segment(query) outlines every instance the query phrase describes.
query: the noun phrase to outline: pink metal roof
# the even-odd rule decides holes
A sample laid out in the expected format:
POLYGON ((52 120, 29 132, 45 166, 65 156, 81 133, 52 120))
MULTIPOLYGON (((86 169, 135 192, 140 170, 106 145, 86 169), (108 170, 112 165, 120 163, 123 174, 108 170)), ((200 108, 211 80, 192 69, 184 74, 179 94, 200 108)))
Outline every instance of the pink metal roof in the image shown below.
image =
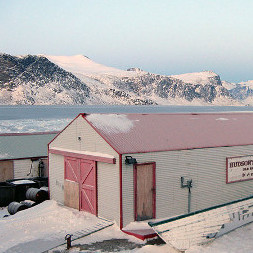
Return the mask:
POLYGON ((165 151, 187 149, 228 146, 249 145, 253 145, 253 113, 206 113, 204 114, 92 114, 88 115, 84 114, 84 117, 95 129, 118 153, 122 154, 143 152, 165 151))

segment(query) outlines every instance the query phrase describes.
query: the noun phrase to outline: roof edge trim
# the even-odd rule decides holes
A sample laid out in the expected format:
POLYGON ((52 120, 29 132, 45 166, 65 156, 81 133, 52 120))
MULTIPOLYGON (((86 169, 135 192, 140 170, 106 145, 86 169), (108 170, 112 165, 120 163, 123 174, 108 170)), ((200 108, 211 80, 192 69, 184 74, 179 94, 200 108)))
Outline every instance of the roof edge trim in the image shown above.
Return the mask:
POLYGON ((253 146, 253 142, 252 144, 244 144, 224 146, 218 146, 202 147, 193 148, 183 149, 177 149, 161 150, 154 150, 146 151, 130 152, 126 152, 122 153, 122 155, 133 154, 148 153, 157 152, 161 152, 178 151, 183 151, 199 149, 203 149, 220 148, 231 147, 248 146, 253 146))

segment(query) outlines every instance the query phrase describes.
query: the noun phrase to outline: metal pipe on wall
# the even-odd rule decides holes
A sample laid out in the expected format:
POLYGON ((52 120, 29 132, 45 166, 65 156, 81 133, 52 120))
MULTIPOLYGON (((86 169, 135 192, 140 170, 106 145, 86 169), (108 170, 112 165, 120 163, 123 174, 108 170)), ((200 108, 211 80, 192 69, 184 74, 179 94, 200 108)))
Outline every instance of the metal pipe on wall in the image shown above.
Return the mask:
POLYGON ((188 213, 192 212, 191 211, 191 194, 192 182, 192 178, 191 180, 187 180, 185 184, 184 181, 185 180, 184 177, 181 177, 181 188, 188 188, 188 213))

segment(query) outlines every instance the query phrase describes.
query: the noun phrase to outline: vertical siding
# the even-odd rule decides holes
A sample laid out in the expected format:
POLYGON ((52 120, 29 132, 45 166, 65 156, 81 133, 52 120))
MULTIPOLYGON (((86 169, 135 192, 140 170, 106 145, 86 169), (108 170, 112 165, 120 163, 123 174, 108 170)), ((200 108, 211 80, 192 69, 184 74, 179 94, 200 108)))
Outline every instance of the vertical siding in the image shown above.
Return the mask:
MULTIPOLYGON (((192 197, 191 206, 193 211, 235 200, 252 194, 253 184, 253 180, 228 184, 226 184, 226 157, 253 155, 253 145, 248 146, 226 147, 187 150, 138 154, 130 154, 140 163, 152 161, 156 162, 156 210, 157 218, 163 218, 177 215, 187 213, 188 203, 188 188, 180 188, 180 180, 181 176, 193 180, 192 197)), ((134 220, 134 204, 133 181, 133 166, 123 165, 123 210, 124 226, 134 220)))
POLYGON ((32 163, 31 159, 24 159, 20 160, 14 160, 14 179, 25 178, 37 177, 38 175, 38 161, 33 161, 32 163), (32 165, 32 169, 31 171, 31 167, 32 165))
POLYGON ((9 160, 5 161, 0 161, 0 182, 3 182, 10 179, 14 179, 14 162, 12 160, 9 160))
MULTIPOLYGON (((119 169, 119 156, 101 136, 80 116, 79 116, 50 144, 50 148, 63 148, 76 150, 85 151, 97 152, 114 156, 116 159, 116 164, 97 163, 97 173, 98 177, 97 181, 98 189, 98 215, 106 218, 115 220, 119 225, 120 217, 120 192, 119 169), (78 140, 78 137, 81 137, 81 141, 78 140)), ((56 168, 58 169, 52 171, 51 167, 53 166, 53 159, 49 161, 49 170, 52 175, 50 175, 50 180, 51 182, 51 177, 55 179, 58 177, 56 173, 60 174, 64 172, 64 164, 56 168), (62 171, 61 173, 58 171, 62 171)))
MULTIPOLYGON (((134 174, 133 165, 125 165, 124 160, 125 162, 125 156, 122 156, 122 190, 123 210, 123 227, 124 227, 135 219, 134 214, 134 174)), ((135 158, 138 156, 134 153, 133 157, 135 158)), ((141 163, 141 159, 138 159, 138 162, 141 163)))
POLYGON ((60 155, 50 154, 49 155, 49 177, 50 195, 50 199, 53 199, 62 204, 64 204, 64 157, 60 155))
POLYGON ((97 164, 98 188, 98 216, 105 217, 108 219, 115 220, 119 225, 120 219, 120 212, 119 197, 120 199, 119 192, 119 168, 118 164, 109 164, 98 162, 97 164))
POLYGON ((43 174, 44 172, 44 177, 48 177, 48 159, 46 158, 42 158, 44 159, 40 159, 43 161, 44 165, 43 174))

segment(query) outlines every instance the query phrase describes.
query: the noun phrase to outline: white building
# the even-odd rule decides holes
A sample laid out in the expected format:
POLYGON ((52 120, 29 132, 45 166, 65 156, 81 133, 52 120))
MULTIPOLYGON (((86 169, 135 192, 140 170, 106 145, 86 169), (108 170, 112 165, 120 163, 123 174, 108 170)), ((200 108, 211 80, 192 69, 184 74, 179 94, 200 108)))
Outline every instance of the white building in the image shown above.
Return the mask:
POLYGON ((0 182, 2 182, 11 179, 28 178, 35 177, 39 176, 39 169, 38 167, 40 159, 44 164, 44 176, 47 176, 47 146, 48 142, 52 140, 58 132, 44 132, 42 133, 14 133, 0 134, 0 182))
POLYGON ((253 191, 253 148, 253 113, 209 113, 207 114, 80 114, 49 144, 49 177, 51 198, 65 205, 116 221, 122 229, 131 222, 135 221, 155 218, 159 219, 198 210, 228 202, 251 195, 253 191))

